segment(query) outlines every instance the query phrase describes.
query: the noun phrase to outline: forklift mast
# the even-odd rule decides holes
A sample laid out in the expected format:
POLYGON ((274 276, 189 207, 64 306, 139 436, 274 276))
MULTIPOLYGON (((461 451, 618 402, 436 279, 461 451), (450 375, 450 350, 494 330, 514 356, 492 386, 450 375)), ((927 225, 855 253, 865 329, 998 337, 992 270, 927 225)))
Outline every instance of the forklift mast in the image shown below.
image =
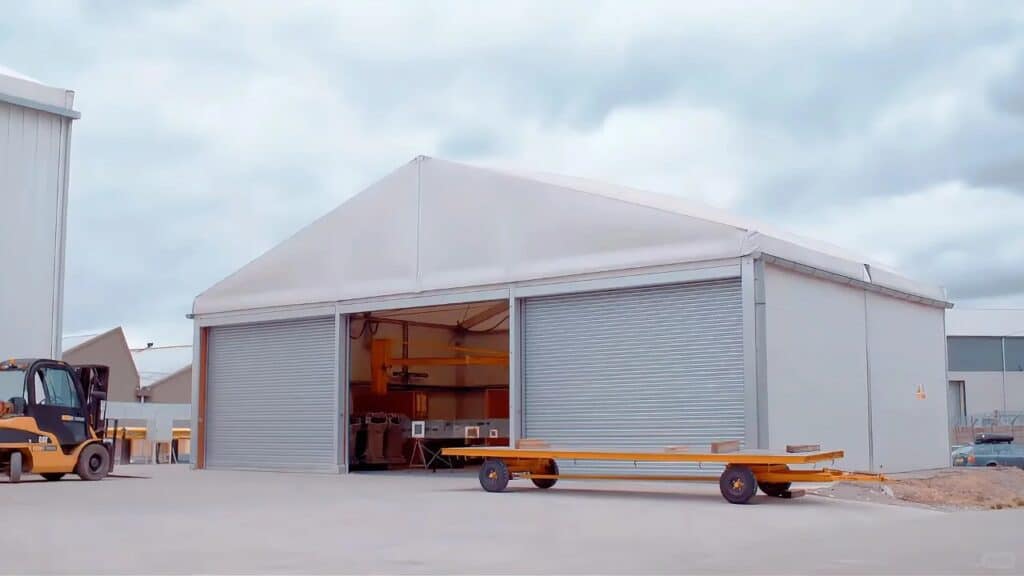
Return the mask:
POLYGON ((97 436, 104 437, 106 431, 105 402, 107 395, 109 380, 109 367, 101 365, 75 365, 73 367, 85 397, 86 419, 89 427, 94 431, 97 436))

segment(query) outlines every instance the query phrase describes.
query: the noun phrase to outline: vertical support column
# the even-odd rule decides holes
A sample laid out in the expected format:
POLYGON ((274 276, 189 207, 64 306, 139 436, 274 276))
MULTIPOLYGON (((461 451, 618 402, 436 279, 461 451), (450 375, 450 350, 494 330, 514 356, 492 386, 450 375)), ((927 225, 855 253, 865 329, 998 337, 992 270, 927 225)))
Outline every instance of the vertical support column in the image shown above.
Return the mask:
POLYGON ((767 326, 765 272, 765 264, 763 259, 758 257, 754 261, 754 296, 755 310, 754 335, 756 355, 757 422, 758 430, 758 447, 765 449, 770 447, 768 397, 767 370, 768 357, 767 350, 767 326))
POLYGON ((1006 336, 1001 337, 1001 355, 1002 361, 1001 365, 1002 387, 1002 410, 1005 414, 1007 410, 1006 391, 1006 336))
POLYGON ((746 256, 741 259, 741 292, 743 327, 744 385, 744 420, 745 424, 744 443, 747 448, 761 447, 758 422, 757 358, 756 354, 755 321, 755 302, 754 259, 750 256, 746 256))
POLYGON ((874 455, 873 412, 871 365, 871 345, 870 328, 869 295, 867 290, 862 290, 864 301, 865 356, 865 365, 866 370, 865 374, 867 406, 868 462, 870 471, 875 471, 874 455))
POLYGON ((516 447, 522 433, 522 402, 521 369, 521 357, 520 334, 521 329, 520 316, 520 309, 514 285, 510 288, 509 303, 509 330, 508 335, 509 359, 509 442, 511 447, 516 447))
POLYGON ((193 392, 194 402, 193 421, 195 425, 193 439, 194 469, 205 469, 206 415, 207 383, 209 347, 209 327, 199 327, 197 322, 198 358, 198 368, 194 372, 194 381, 196 385, 193 392))
MULTIPOLYGON (((201 339, 201 328, 198 320, 193 320, 193 353, 190 388, 190 434, 189 442, 190 460, 189 467, 194 470, 198 468, 197 458, 198 454, 198 430, 199 382, 201 339)), ((121 450, 126 442, 122 441, 121 450)), ((115 439, 118 433, 115 428, 115 439)))
POLYGON ((335 406, 338 417, 336 421, 337 465, 339 473, 348 473, 349 453, 350 382, 349 361, 349 316, 338 313, 336 308, 335 318, 336 330, 336 364, 335 368, 337 385, 335 389, 335 406))
POLYGON ((332 403, 334 407, 335 417, 333 426, 335 465, 339 473, 342 468, 343 457, 342 452, 342 423, 343 411, 340 404, 342 396, 341 359, 341 327, 340 316, 335 305, 334 320, 334 344, 333 349, 334 353, 333 378, 334 382, 332 403))

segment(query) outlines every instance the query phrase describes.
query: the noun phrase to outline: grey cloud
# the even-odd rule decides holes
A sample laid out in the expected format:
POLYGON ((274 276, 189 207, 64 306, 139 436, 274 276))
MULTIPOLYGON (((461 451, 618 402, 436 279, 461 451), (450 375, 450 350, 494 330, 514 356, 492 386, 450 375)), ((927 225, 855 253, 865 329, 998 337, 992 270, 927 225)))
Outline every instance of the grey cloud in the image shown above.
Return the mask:
POLYGON ((470 158, 486 156, 500 152, 501 148, 500 138, 493 134, 480 130, 460 130, 449 134, 442 139, 439 145, 439 151, 442 156, 447 157, 470 158))
MULTIPOLYGON (((68 256, 67 323, 69 330, 121 323, 181 323, 183 336, 191 332, 182 318, 196 294, 409 157, 396 152, 409 134, 438 148, 418 151, 461 159, 517 157, 519 126, 588 136, 618 111, 676 104, 713 109, 730 118, 755 150, 737 209, 766 219, 793 212, 811 212, 849 199, 903 195, 942 181, 965 180, 976 185, 1022 188, 1024 148, 1024 70, 989 87, 991 109, 986 117, 952 119, 957 129, 919 147, 896 135, 873 141, 869 129, 886 108, 930 89, 922 77, 944 78, 949 63, 973 50, 996 46, 1024 46, 1020 23, 999 14, 997 5, 952 17, 937 8, 870 42, 840 41, 813 30, 771 44, 721 34, 722 27, 653 30, 619 28, 612 43, 584 37, 586 27, 545 26, 520 45, 494 44, 453 51, 411 50, 406 58, 347 50, 328 15, 308 6, 297 7, 287 20, 260 19, 262 4, 247 5, 244 23, 226 14, 166 27, 185 4, 90 2, 73 9, 62 3, 10 6, 0 24, 0 51, 6 64, 55 84, 78 88, 83 117, 75 132, 68 256), (175 117, 158 117, 166 102, 141 101, 109 84, 131 80, 113 75, 98 86, 95 74, 116 67, 127 57, 152 68, 160 97, 171 101, 206 76, 223 78, 238 90, 228 94, 212 89, 203 95, 209 103, 269 99, 267 110, 316 123, 336 105, 366 122, 312 141, 273 142, 280 154, 271 158, 227 157, 207 135, 178 128, 175 117), (334 99, 313 110, 251 88, 263 78, 323 82, 334 99), (330 153, 340 140, 363 140, 380 125, 395 132, 367 150, 365 161, 330 153)), ((949 285, 955 296, 982 297, 1021 291, 1016 266, 986 261, 986 238, 958 247, 975 255, 966 269, 910 255, 906 272, 949 285)), ((267 118, 243 117, 256 135, 267 118)), ((671 148, 675 134, 664 135, 664 147, 671 148)))

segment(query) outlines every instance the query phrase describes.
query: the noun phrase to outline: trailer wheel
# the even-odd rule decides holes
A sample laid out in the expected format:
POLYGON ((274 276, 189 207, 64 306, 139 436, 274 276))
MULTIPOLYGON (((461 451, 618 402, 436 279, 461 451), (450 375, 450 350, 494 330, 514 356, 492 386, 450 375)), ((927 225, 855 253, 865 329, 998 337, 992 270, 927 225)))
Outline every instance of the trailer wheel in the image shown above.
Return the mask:
POLYGON ((723 496, 727 501, 736 504, 746 504, 755 494, 758 487, 755 475, 749 467, 738 465, 728 465, 720 477, 720 489, 723 496))
POLYGON ((507 486, 510 479, 510 473, 506 464, 502 461, 498 459, 486 459, 481 467, 479 474, 480 483, 484 490, 490 492, 502 492, 507 486))
POLYGON ((46 480, 49 481, 58 481, 62 479, 65 475, 65 473, 44 473, 40 475, 46 480))
MULTIPOLYGON (((542 489, 548 489, 554 486, 557 482, 558 478, 532 478, 531 480, 536 487, 542 489)), ((544 474, 557 475, 559 474, 559 469, 556 461, 552 460, 547 460, 544 474)))
POLYGON ((20 482, 23 469, 23 465, 22 454, 17 451, 10 453, 10 456, 8 469, 9 483, 16 483, 20 482))
POLYGON ((93 481, 102 479, 106 476, 109 469, 109 462, 110 454, 103 445, 94 443, 88 445, 82 450, 75 470, 82 480, 93 481))
POLYGON ((774 497, 780 497, 790 490, 792 484, 789 482, 781 482, 779 483, 759 483, 759 487, 766 495, 774 497))

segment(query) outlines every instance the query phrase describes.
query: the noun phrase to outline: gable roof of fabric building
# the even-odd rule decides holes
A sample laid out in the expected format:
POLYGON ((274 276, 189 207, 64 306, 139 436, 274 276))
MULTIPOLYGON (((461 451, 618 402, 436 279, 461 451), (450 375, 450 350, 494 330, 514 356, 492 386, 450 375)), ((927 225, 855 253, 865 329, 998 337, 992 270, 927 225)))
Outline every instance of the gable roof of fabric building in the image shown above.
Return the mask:
POLYGON ((202 314, 415 293, 431 290, 480 286, 674 264, 718 260, 760 253, 843 278, 918 297, 940 306, 946 299, 944 289, 919 283, 831 245, 791 235, 679 197, 656 194, 605 183, 551 174, 525 173, 479 167, 421 156, 401 167, 196 297, 192 312, 202 314))

